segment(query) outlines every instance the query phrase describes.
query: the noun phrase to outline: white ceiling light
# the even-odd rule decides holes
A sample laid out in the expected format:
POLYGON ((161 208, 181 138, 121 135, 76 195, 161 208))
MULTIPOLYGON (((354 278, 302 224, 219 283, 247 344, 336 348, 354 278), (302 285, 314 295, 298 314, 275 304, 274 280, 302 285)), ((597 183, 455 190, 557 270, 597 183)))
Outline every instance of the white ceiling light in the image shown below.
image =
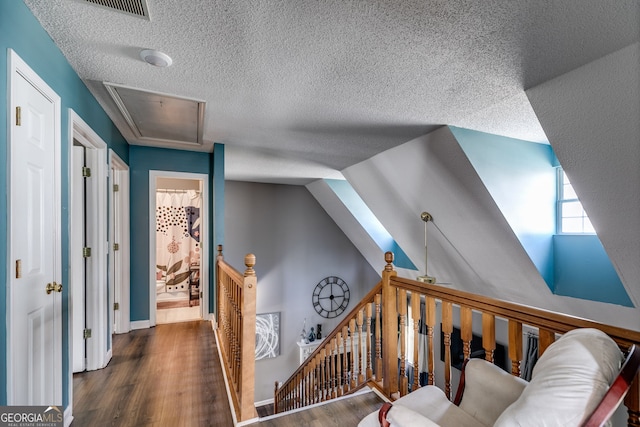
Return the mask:
POLYGON ((140 52, 140 58, 144 61, 151 65, 158 67, 169 67, 172 63, 172 59, 166 54, 162 52, 156 50, 150 49, 145 49, 140 52))

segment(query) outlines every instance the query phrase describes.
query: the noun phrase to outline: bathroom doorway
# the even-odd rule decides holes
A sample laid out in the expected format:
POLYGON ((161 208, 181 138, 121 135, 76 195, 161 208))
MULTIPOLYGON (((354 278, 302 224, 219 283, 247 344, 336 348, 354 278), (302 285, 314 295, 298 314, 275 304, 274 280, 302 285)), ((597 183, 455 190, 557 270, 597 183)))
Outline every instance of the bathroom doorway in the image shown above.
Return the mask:
POLYGON ((156 176, 150 175, 150 188, 153 187, 153 198, 150 193, 150 203, 153 226, 150 230, 150 256, 153 260, 153 285, 150 296, 151 303, 152 325, 196 320, 204 318, 207 285, 205 267, 207 258, 204 244, 207 236, 207 184, 206 175, 150 171, 156 176))

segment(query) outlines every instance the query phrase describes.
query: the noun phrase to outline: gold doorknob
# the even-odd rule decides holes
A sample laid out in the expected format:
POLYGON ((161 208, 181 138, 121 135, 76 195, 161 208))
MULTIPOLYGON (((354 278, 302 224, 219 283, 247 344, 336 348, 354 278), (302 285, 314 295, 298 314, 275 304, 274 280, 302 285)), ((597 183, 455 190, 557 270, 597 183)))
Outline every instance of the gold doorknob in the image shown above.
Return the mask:
POLYGON ((52 291, 57 292, 62 292, 63 287, 62 284, 59 284, 55 282, 51 283, 48 283, 45 288, 47 294, 51 294, 52 291))

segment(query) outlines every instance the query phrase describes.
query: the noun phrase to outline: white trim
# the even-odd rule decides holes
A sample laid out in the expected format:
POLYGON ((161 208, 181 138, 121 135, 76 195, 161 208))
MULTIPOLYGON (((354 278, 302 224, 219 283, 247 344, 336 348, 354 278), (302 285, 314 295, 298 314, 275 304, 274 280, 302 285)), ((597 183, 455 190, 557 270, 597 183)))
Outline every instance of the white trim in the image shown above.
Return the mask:
POLYGON ((200 286, 202 294, 201 305, 200 303, 202 319, 209 317, 209 309, 208 304, 209 296, 209 250, 208 243, 210 221, 209 204, 209 175, 198 173, 172 172, 167 171, 149 170, 149 177, 149 294, 149 321, 151 326, 156 326, 156 283, 155 279, 156 269, 155 251, 156 245, 156 224, 155 220, 156 202, 156 182, 157 178, 174 178, 183 179, 200 180, 202 184, 202 203, 200 215, 201 219, 201 236, 200 240, 201 256, 200 286))
POLYGON ((129 218, 130 214, 129 185, 129 167, 113 150, 109 150, 110 171, 109 206, 109 228, 110 232, 109 241, 109 252, 110 260, 115 260, 115 272, 110 263, 111 274, 109 274, 110 281, 109 288, 114 291, 109 293, 110 299, 108 307, 112 307, 114 299, 119 303, 119 309, 115 315, 115 333, 127 333, 131 330, 130 319, 130 225, 129 218), (119 188, 118 196, 119 206, 120 226, 118 236, 114 235, 115 230, 114 223, 115 219, 113 209, 115 196, 113 190, 113 184, 118 184, 119 188), (115 252, 113 243, 119 243, 119 250, 115 252), (120 286, 116 287, 115 277, 120 278, 116 283, 120 286))
POLYGON ((64 411, 64 416, 63 414, 64 420, 64 427, 69 427, 73 421, 74 419, 72 412, 72 405, 70 404, 64 411))
MULTIPOLYGON (((53 280, 62 283, 62 277, 61 180, 61 99, 52 88, 31 69, 19 56, 14 50, 8 49, 7 71, 8 85, 7 106, 10 123, 15 123, 15 112, 12 106, 15 100, 14 77, 18 73, 51 101, 54 106, 54 124, 55 128, 53 137, 54 143, 54 205, 51 212, 54 217, 54 239, 55 243, 54 254, 54 275, 53 280)), ((14 378, 14 368, 16 355, 11 350, 13 341, 21 337, 15 337, 13 329, 14 323, 22 319, 13 319, 11 290, 15 280, 11 273, 12 269, 7 267, 6 288, 6 302, 7 340, 7 384, 5 385, 7 393, 7 405, 20 404, 24 402, 14 402, 14 392, 13 387, 15 382, 23 382, 25 378, 14 378)), ((11 199, 16 196, 11 194, 11 166, 13 161, 11 145, 14 140, 13 133, 14 127, 9 125, 7 129, 7 154, 8 166, 6 171, 7 175, 7 253, 6 266, 12 266, 14 257, 12 246, 12 236, 11 199)), ((54 382, 60 385, 60 389, 56 391, 59 395, 61 405, 63 400, 62 379, 62 351, 62 336, 60 336, 60 355, 56 350, 51 357, 56 359, 54 365, 59 367, 54 382)), ((53 310, 60 310, 60 319, 62 321, 61 302, 59 297, 53 310)), ((62 333, 62 326, 58 332, 62 333)))
POLYGON ((131 330, 147 329, 151 327, 149 320, 143 320, 141 321, 131 321, 130 324, 131 330))
MULTIPOLYGON (((108 344, 111 334, 108 318, 107 257, 107 158, 106 153, 107 145, 74 110, 69 109, 69 147, 73 147, 74 138, 88 149, 87 156, 91 170, 91 179, 87 181, 87 185, 91 187, 86 201, 87 211, 87 222, 90 226, 87 231, 87 242, 92 252, 87 265, 87 277, 92 286, 86 287, 86 327, 92 330, 92 338, 87 340, 87 357, 86 370, 92 370, 101 369, 109 363, 108 344)), ((69 184, 78 172, 69 168, 69 184)), ((69 149, 69 165, 73 164, 73 150, 69 149)), ((69 229, 76 224, 70 214, 69 223, 69 229)), ((69 251, 82 250, 74 247, 70 244, 69 251)), ((69 200, 73 198, 73 192, 69 191, 69 200)), ((70 333, 69 340, 74 338, 70 333)))
POLYGON ((271 399, 261 400, 263 401, 254 402, 254 405, 256 408, 262 406, 274 403, 274 398, 269 398, 271 399))

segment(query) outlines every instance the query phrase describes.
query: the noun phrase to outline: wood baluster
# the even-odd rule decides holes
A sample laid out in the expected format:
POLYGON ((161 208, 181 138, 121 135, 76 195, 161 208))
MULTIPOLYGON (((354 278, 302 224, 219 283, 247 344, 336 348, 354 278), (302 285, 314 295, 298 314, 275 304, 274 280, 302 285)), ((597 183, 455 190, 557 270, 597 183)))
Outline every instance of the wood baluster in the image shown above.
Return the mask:
POLYGON ((307 377, 306 384, 306 399, 307 405, 311 405, 313 402, 313 364, 309 362, 306 366, 306 373, 307 377))
POLYGON ((406 375, 406 332, 407 310, 407 291, 402 288, 399 292, 399 298, 398 302, 400 318, 400 361, 399 386, 400 396, 403 396, 407 394, 408 384, 408 379, 406 375))
POLYGON ((305 407, 306 406, 308 405, 307 382, 307 373, 308 365, 305 364, 300 374, 301 378, 301 382, 300 386, 301 392, 301 406, 305 407))
POLYGON ((381 350, 382 346, 381 341, 382 332, 381 327, 381 302, 382 294, 376 294, 374 298, 375 308, 375 366, 375 377, 376 381, 380 381, 382 378, 382 374, 383 370, 382 365, 382 359, 381 350))
POLYGON ((325 361, 324 370, 324 381, 325 387, 324 385, 325 393, 324 391, 325 399, 325 400, 329 400, 331 398, 330 389, 330 361, 325 349, 323 349, 323 357, 325 361))
POLYGON ((304 382, 303 373, 302 371, 298 373, 298 379, 297 388, 296 386, 298 393, 298 403, 299 407, 304 407, 304 388, 303 386, 304 382))
POLYGON ((624 403, 627 408, 628 412, 628 418, 627 423, 629 427, 640 427, 640 374, 636 374, 636 375, 626 396, 624 400, 624 403))
POLYGON ((278 381, 275 381, 274 390, 274 414, 277 414, 279 411, 279 385, 278 381))
POLYGON ((356 372, 357 366, 355 342, 356 338, 355 339, 356 331, 356 321, 352 318, 349 322, 349 326, 351 334, 350 338, 351 350, 351 355, 350 360, 351 358, 350 375, 350 388, 352 389, 356 387, 356 372))
POLYGON ((336 336, 331 341, 331 354, 332 376, 332 382, 333 398, 335 398, 339 395, 341 395, 339 391, 338 376, 338 371, 337 367, 339 355, 336 336))
POLYGON ((312 396, 312 403, 316 403, 319 401, 318 398, 319 381, 318 380, 319 372, 318 365, 317 361, 319 356, 316 355, 313 359, 312 361, 313 373, 312 385, 313 389, 312 396))
POLYGON ((315 382, 315 358, 308 358, 307 367, 307 377, 308 375, 307 384, 307 390, 306 394, 307 394, 306 400, 308 405, 314 404, 315 382))
POLYGON ((412 318, 414 335, 413 350, 413 381, 411 391, 416 391, 419 387, 419 374, 420 376, 419 367, 419 331, 420 309, 420 296, 417 292, 413 291, 411 295, 412 318))
POLYGON ((539 356, 541 356, 544 352, 555 340, 555 333, 549 330, 540 328, 539 331, 539 356))
POLYGON ((331 366, 330 353, 326 347, 322 350, 325 350, 323 354, 325 354, 325 391, 326 389, 325 395, 327 400, 331 399, 332 395, 331 390, 331 366))
POLYGON ((342 341, 342 332, 338 331, 336 335, 336 384, 337 388, 338 396, 342 396, 344 394, 343 377, 343 373, 341 360, 342 358, 340 348, 342 341))
POLYGON ((427 332, 428 356, 428 385, 435 385, 434 365, 435 361, 434 338, 434 328, 436 321, 436 307, 435 298, 427 296, 425 301, 427 332))
POLYGON ((371 331, 373 311, 373 303, 366 303, 366 336, 365 340, 366 350, 366 379, 370 381, 373 377, 372 362, 372 355, 371 340, 372 336, 371 331))
POLYGON ((342 330, 342 337, 343 341, 342 343, 343 355, 342 359, 343 371, 343 387, 345 393, 350 390, 350 384, 348 366, 348 349, 347 345, 348 331, 348 327, 345 325, 342 330))
POLYGON ((442 326, 444 338, 444 371, 445 387, 444 391, 447 398, 451 401, 451 335, 453 331, 453 320, 452 303, 448 301, 442 301, 442 326))
POLYGON ((321 394, 322 387, 321 378, 321 355, 317 354, 315 358, 315 362, 316 366, 315 371, 315 402, 318 403, 322 401, 321 394))
POLYGON ((512 365, 511 370, 512 375, 520 377, 521 373, 520 368, 521 362, 523 355, 523 332, 522 323, 514 320, 509 320, 508 324, 509 332, 509 341, 508 346, 509 356, 512 365))
POLYGON ((295 407, 298 408, 302 406, 301 403, 301 399, 299 383, 299 378, 297 374, 293 379, 293 383, 295 399, 295 407))
POLYGON ((472 331, 472 312, 471 308, 462 306, 460 308, 461 338, 463 345, 463 359, 466 360, 471 357, 471 344, 473 332, 472 331))
POLYGON ((327 372, 325 369, 325 365, 327 356, 327 352, 323 348, 320 352, 320 401, 323 402, 326 400, 327 382, 327 372))
POLYGON ((485 360, 494 363, 494 352, 496 347, 495 332, 495 316, 487 313, 482 313, 482 344, 485 351, 485 360))
POLYGON ((358 340, 357 344, 358 358, 358 368, 357 385, 364 383, 363 357, 365 353, 366 355, 363 345, 364 334, 363 333, 364 311, 362 309, 357 312, 356 324, 357 322, 358 340))

